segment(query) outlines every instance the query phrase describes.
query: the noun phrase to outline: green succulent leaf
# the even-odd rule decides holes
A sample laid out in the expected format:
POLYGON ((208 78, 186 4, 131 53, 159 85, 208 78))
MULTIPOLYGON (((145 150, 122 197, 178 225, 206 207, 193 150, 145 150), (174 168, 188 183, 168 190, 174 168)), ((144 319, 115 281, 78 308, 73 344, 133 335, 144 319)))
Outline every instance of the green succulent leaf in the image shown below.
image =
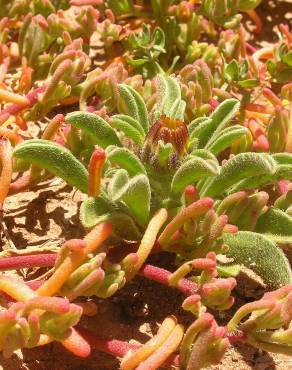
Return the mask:
POLYGON ((230 63, 225 66, 224 73, 226 78, 228 82, 235 81, 237 81, 239 77, 239 66, 237 61, 233 59, 230 63))
POLYGON ((147 175, 141 174, 130 179, 124 186, 120 187, 115 186, 115 191, 111 193, 113 194, 112 200, 115 202, 120 201, 124 202, 126 204, 137 223, 141 225, 145 225, 148 222, 150 209, 151 189, 147 175))
POLYGON ((282 250, 275 245, 270 239, 263 235, 248 231, 240 231, 236 234, 224 233, 224 242, 229 248, 227 256, 233 258, 235 263, 238 263, 243 265, 250 269, 263 279, 264 283, 271 289, 275 289, 292 282, 292 272, 288 261, 282 250))
POLYGON ((126 115, 120 114, 111 117, 109 124, 116 129, 120 130, 121 131, 136 144, 140 146, 144 143, 145 133, 143 128, 138 121, 131 117, 126 115))
POLYGON ((120 113, 127 115, 138 121, 143 128, 145 133, 147 133, 149 128, 148 115, 147 109, 145 104, 140 94, 135 91, 131 86, 124 84, 120 84, 118 87, 119 94, 118 103, 118 109, 120 113))
POLYGON ((178 119, 182 120, 183 118, 185 107, 185 102, 181 98, 181 90, 179 85, 177 81, 173 78, 168 76, 158 75, 157 78, 157 87, 158 91, 156 104, 153 110, 156 117, 163 114, 170 118, 174 119, 178 119))
POLYGON ((81 205, 80 210, 80 218, 82 225, 86 228, 91 228, 100 223, 106 221, 104 220, 109 220, 111 213, 113 210, 109 202, 101 197, 96 197, 94 198, 90 197, 84 201, 81 205))
POLYGON ((99 145, 100 147, 105 148, 110 145, 121 146, 121 143, 115 131, 104 119, 100 117, 95 114, 87 112, 76 111, 66 115, 65 121, 76 127, 80 129, 90 136, 93 140, 95 144, 99 145))
POLYGON ((104 199, 100 197, 95 198, 89 198, 84 201, 81 206, 80 211, 80 218, 83 226, 87 228, 91 228, 98 224, 102 222, 107 221, 111 222, 113 229, 113 233, 120 238, 129 241, 135 241, 141 239, 141 234, 137 226, 131 217, 127 214, 115 211, 109 202, 104 199))
POLYGON ((215 135, 213 135, 212 140, 209 141, 205 148, 209 150, 214 154, 217 155, 221 153, 222 151, 231 146, 234 141, 239 139, 246 134, 247 134, 248 130, 248 129, 244 127, 239 125, 235 125, 235 126, 228 127, 222 130, 219 134, 215 135))
POLYGON ((285 55, 283 57, 283 62, 289 66, 290 67, 292 67, 292 53, 291 51, 289 52, 285 55))
POLYGON ((190 153, 189 157, 194 157, 192 156, 201 157, 199 158, 207 159, 215 163, 218 168, 219 164, 219 163, 215 155, 208 150, 206 149, 195 149, 190 153))
POLYGON ((229 122, 235 115, 239 111, 240 103, 237 99, 227 99, 219 105, 209 118, 198 118, 191 122, 189 126, 190 137, 192 138, 196 137, 199 141, 200 148, 209 146, 214 139, 214 137, 218 137, 218 134, 226 127, 229 122))
POLYGON ((146 171, 143 165, 137 156, 128 149, 126 148, 122 148, 111 146, 107 148, 106 152, 107 156, 107 160, 111 162, 112 165, 117 165, 121 168, 125 169, 129 173, 130 177, 132 177, 138 174, 146 174, 146 171))
POLYGON ((134 12, 134 5, 132 0, 122 0, 117 2, 116 0, 108 0, 108 6, 115 14, 116 15, 121 15, 130 13, 134 12))
POLYGON ((119 212, 115 212, 111 214, 110 221, 112 223, 113 227, 113 233, 120 238, 121 238, 128 241, 134 241, 141 240, 142 235, 139 229, 133 219, 133 218, 128 215, 124 213, 119 212))
POLYGON ((211 119, 208 117, 197 117, 188 124, 188 130, 190 137, 192 134, 193 130, 197 128, 200 124, 206 121, 208 121, 211 119))
POLYGON ((185 110, 186 106, 186 102, 182 100, 180 100, 175 103, 169 114, 169 117, 176 120, 183 120, 185 110))
POLYGON ((127 184, 130 179, 128 172, 124 169, 118 169, 114 174, 109 184, 108 191, 108 193, 110 197, 113 201, 115 201, 115 197, 116 195, 120 190, 123 187, 127 184))
POLYGON ((283 180, 287 180, 292 181, 292 165, 288 164, 279 164, 281 165, 276 165, 276 167, 275 171, 271 174, 272 173, 264 174, 260 175, 260 174, 254 176, 247 179, 244 179, 234 186, 231 190, 233 192, 238 191, 244 189, 250 189, 259 188, 266 185, 275 183, 276 181, 283 180))
POLYGON ((147 63, 148 61, 148 59, 144 58, 146 59, 133 59, 127 58, 127 63, 135 67, 138 67, 143 65, 147 63))
POLYGON ((241 267, 240 265, 236 264, 233 264, 229 265, 218 265, 217 267, 218 275, 221 277, 236 277, 240 273, 241 267))
POLYGON ((238 84, 240 87, 245 88, 250 88, 255 87, 260 84, 258 79, 244 79, 246 80, 239 81, 238 84))
POLYGON ((59 340, 65 339, 68 335, 68 329, 72 326, 76 325, 80 318, 78 314, 69 312, 63 313, 62 315, 47 311, 42 314, 40 318, 40 328, 43 333, 48 335, 52 338, 59 340))
POLYGON ((115 119, 110 121, 110 125, 123 132, 129 139, 133 140, 134 143, 140 146, 142 146, 144 139, 144 138, 140 133, 139 131, 138 131, 127 123, 127 122, 120 120, 115 119))
POLYGON ((286 152, 282 153, 277 153, 272 155, 272 156, 276 161, 278 164, 283 165, 292 165, 292 153, 289 153, 286 152))
POLYGON ((239 0, 238 5, 238 9, 241 11, 246 11, 251 10, 257 7, 262 1, 263 0, 239 0))
POLYGON ((268 211, 261 216, 258 219, 255 231, 265 235, 277 243, 281 243, 283 244, 288 243, 292 243, 292 217, 283 211, 279 209, 271 207, 268 211))
POLYGON ((26 161, 22 160, 18 158, 14 158, 13 163, 13 172, 24 172, 30 169, 30 163, 26 161))
POLYGON ((153 32, 152 39, 153 39, 154 49, 159 51, 162 52, 166 52, 164 48, 165 44, 165 35, 163 31, 160 27, 156 27, 153 32))
MULTIPOLYGON (((218 195, 230 188, 244 178, 244 182, 250 177, 264 175, 273 175, 276 170, 276 162, 272 157, 264 153, 248 153, 241 153, 228 160, 221 168, 220 174, 205 184, 201 190, 201 196, 209 196, 213 197, 218 195)), ((233 191, 238 191, 236 190, 232 188, 233 191)))
POLYGON ((68 184, 77 188, 83 192, 87 192, 88 174, 86 169, 73 155, 68 149, 58 144, 48 140, 34 139, 30 140, 27 140, 15 147, 13 155, 17 158, 27 161, 39 167, 47 170, 56 176, 61 178, 68 184))
POLYGON ((222 131, 239 110, 240 106, 240 102, 238 100, 234 99, 227 99, 220 104, 212 114, 210 117, 211 121, 209 129, 210 130, 210 134, 208 138, 208 142, 207 143, 212 139, 212 135, 215 135, 222 131))
POLYGON ((177 171, 174 175, 171 186, 171 191, 173 195, 179 195, 185 190, 186 186, 194 183, 203 178, 218 175, 219 172, 210 161, 199 157, 193 157, 192 159, 188 160, 184 163, 182 165, 177 171))
POLYGON ((283 165, 278 165, 274 175, 274 179, 275 181, 280 180, 287 180, 292 181, 292 164, 281 164, 283 165))
POLYGON ((202 144, 205 140, 206 142, 206 137, 208 134, 210 125, 212 120, 210 118, 204 117, 199 117, 191 122, 188 126, 188 128, 189 134, 191 139, 196 138, 197 138, 199 142, 201 147, 202 147, 201 142, 202 144))

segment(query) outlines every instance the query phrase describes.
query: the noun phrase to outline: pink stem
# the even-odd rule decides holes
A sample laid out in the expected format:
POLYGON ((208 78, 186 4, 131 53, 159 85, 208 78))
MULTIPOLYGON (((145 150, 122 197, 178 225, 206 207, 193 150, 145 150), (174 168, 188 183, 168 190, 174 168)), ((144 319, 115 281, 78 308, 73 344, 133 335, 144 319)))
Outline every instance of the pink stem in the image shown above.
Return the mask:
POLYGON ((227 332, 226 336, 230 342, 231 343, 241 342, 245 340, 246 338, 246 334, 244 333, 245 332, 239 331, 235 333, 229 333, 227 332))
MULTIPOLYGON (((54 266, 57 255, 56 253, 49 253, 45 254, 41 254, 18 256, 12 257, 8 257, 0 259, 0 270, 7 270, 24 268, 33 267, 50 267, 54 266)), ((141 276, 168 286, 169 278, 172 273, 162 268, 160 268, 149 264, 145 264, 141 269, 139 273, 141 276)), ((178 284, 177 288, 184 294, 188 296, 194 294, 198 291, 198 286, 193 282, 187 279, 181 279, 178 284)), ((31 284, 28 282, 29 286, 31 284)))
POLYGON ((250 54, 254 54, 255 53, 257 49, 251 45, 252 44, 246 42, 246 49, 250 54))
MULTIPOLYGON (((147 279, 152 280, 168 286, 169 278, 171 276, 171 272, 168 271, 162 268, 157 267, 152 265, 146 264, 140 269, 139 274, 144 277, 149 278, 147 279)), ((188 296, 194 294, 198 291, 198 287, 197 284, 187 279, 181 279, 178 283, 177 288, 184 294, 188 296)))
POLYGON ((12 104, 8 106, 0 112, 0 118, 4 115, 8 114, 10 115, 14 115, 18 113, 22 110, 31 106, 37 102, 38 98, 38 94, 39 94, 45 91, 46 87, 45 85, 42 86, 37 88, 27 94, 26 97, 30 103, 26 106, 16 104, 12 104))
MULTIPOLYGON (((116 357, 124 357, 130 350, 135 351, 142 346, 139 344, 128 343, 128 342, 115 339, 108 339, 102 338, 98 336, 90 331, 84 328, 79 325, 78 324, 75 328, 80 335, 93 347, 100 351, 107 353, 116 357)), ((228 340, 232 343, 244 341, 246 336, 244 332, 239 332, 234 334, 227 334, 228 340)), ((172 354, 163 365, 170 366, 179 366, 179 355, 175 354, 172 354)))
POLYGON ((36 290, 45 282, 42 280, 34 280, 33 281, 29 281, 26 283, 32 290, 36 290))
MULTIPOLYGON (((78 325, 77 325, 76 329, 79 334, 93 347, 100 351, 110 354, 116 357, 123 357, 131 350, 135 351, 142 346, 139 344, 127 343, 129 342, 112 339, 107 339, 99 337, 93 333, 86 329, 78 325)), ((173 354, 165 361, 165 365, 170 366, 179 366, 179 355, 173 354)))
POLYGON ((118 340, 114 339, 105 339, 97 336, 93 333, 86 329, 78 325, 76 328, 79 333, 90 345, 101 351, 112 355, 118 357, 124 357, 129 350, 137 350, 142 345, 136 344, 132 344, 125 341, 118 340))
POLYGON ((9 191, 9 195, 11 195, 24 191, 28 190, 32 185, 32 180, 30 172, 25 174, 12 183, 10 184, 9 191))
POLYGON ((39 267, 43 267, 54 266, 54 265, 56 258, 56 253, 52 253, 48 254, 43 254, 27 255, 17 256, 2 258, 0 260, 0 271, 3 270, 12 270, 24 268, 39 267))

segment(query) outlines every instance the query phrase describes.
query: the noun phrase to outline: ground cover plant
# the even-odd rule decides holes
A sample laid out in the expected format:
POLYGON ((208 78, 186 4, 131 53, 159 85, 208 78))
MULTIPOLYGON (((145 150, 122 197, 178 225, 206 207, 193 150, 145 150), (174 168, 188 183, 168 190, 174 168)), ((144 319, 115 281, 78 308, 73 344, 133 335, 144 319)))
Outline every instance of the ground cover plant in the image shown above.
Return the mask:
MULTIPOLYGON (((242 345, 275 354, 292 355, 292 269, 288 258, 292 243, 292 29, 284 20, 275 25, 276 37, 268 46, 259 46, 256 41, 265 26, 257 9, 265 4, 264 0, 117 1, 91 0, 52 1, 48 0, 0 1, 0 219, 4 243, 0 258, 0 351, 5 359, 57 342, 72 355, 70 368, 74 368, 74 358, 82 357, 86 368, 94 350, 108 353, 119 360, 111 365, 95 364, 91 368, 155 370, 162 368, 201 369, 221 363, 232 346, 242 345), (8 205, 11 198, 18 200, 23 194, 49 188, 56 182, 72 189, 81 201, 74 201, 74 233, 67 232, 64 240, 51 240, 44 246, 40 241, 33 245, 15 245, 8 221, 8 205), (134 336, 125 341, 117 334, 99 335, 85 321, 101 315, 106 303, 128 289, 128 308, 135 309, 135 298, 143 293, 143 285, 135 284, 140 278, 178 295, 170 302, 172 311, 154 318, 157 325, 150 338, 140 341, 134 336), (251 296, 244 295, 245 278, 256 284, 257 293, 251 296)), ((39 213, 28 206, 24 212, 37 222, 39 213)), ((61 200, 58 207, 65 208, 65 202, 61 200)), ((53 368, 45 363, 40 369, 53 368)))

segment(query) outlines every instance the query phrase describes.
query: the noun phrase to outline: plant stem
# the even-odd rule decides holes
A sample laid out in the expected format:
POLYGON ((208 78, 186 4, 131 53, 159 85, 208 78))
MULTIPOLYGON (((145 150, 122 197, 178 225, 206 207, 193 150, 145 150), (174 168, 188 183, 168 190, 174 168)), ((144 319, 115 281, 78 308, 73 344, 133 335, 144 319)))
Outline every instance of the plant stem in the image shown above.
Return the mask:
POLYGON ((212 198, 203 198, 191 204, 187 207, 182 209, 169 223, 159 237, 158 242, 162 247, 166 245, 177 230, 179 230, 188 219, 193 219, 193 220, 197 218, 208 211, 213 206, 214 202, 212 198))
MULTIPOLYGON (((86 329, 78 325, 76 327, 77 332, 93 347, 100 351, 107 353, 116 357, 124 357, 130 350, 135 351, 142 346, 139 344, 127 343, 129 342, 112 339, 108 339, 102 338, 98 336, 86 329)), ((179 355, 171 355, 166 361, 164 365, 171 366, 179 366, 179 355)))
MULTIPOLYGON (((57 253, 47 253, 45 254, 41 254, 18 256, 8 257, 0 259, 0 270, 4 271, 7 270, 34 267, 50 267, 54 266, 57 257, 57 253)), ((164 285, 169 286, 169 277, 173 274, 169 271, 159 267, 154 266, 149 264, 146 264, 140 269, 139 274, 142 276, 150 280, 155 281, 164 285)), ((176 287, 184 294, 188 296, 194 294, 199 290, 197 284, 188 279, 180 279, 176 287)), ((40 282, 33 281, 35 282, 26 282, 33 290, 36 285, 36 289, 45 282, 38 281, 40 282)))
POLYGON ((37 102, 38 100, 38 94, 39 94, 45 91, 46 87, 46 85, 44 85, 42 86, 37 88, 27 94, 26 97, 28 100, 28 105, 26 106, 21 105, 17 104, 11 104, 1 111, 0 115, 0 119, 7 114, 9 114, 9 116, 7 118, 11 115, 15 115, 19 113, 22 110, 31 106, 37 102))
MULTIPOLYGON (((139 272, 140 275, 150 280, 152 280, 160 283, 164 285, 169 286, 169 279, 172 274, 172 273, 162 268, 157 267, 152 265, 147 264, 143 266, 139 272)), ((194 294, 198 291, 198 285, 195 283, 187 279, 180 279, 176 287, 184 294, 188 296, 194 294)))
MULTIPOLYGON (((134 351, 139 349, 142 345, 139 344, 129 343, 128 342, 115 339, 107 339, 100 337, 88 330, 84 328, 79 325, 78 324, 75 328, 78 333, 93 347, 99 351, 107 353, 116 357, 123 357, 130 351, 134 351)), ((166 366, 179 366, 179 355, 175 354, 171 354, 165 362, 163 367, 166 366)), ((229 334, 227 336, 230 342, 233 343, 242 341, 245 339, 245 335, 240 332, 233 335, 229 334)))
POLYGON ((158 234, 161 228, 166 221, 168 216, 166 209, 162 208, 156 213, 150 221, 144 234, 137 252, 138 258, 139 256, 138 262, 133 268, 127 275, 127 280, 131 280, 140 269, 145 262, 152 250, 154 245, 157 238, 157 234, 158 234))
POLYGON ((21 268, 44 267, 49 267, 54 266, 57 254, 55 253, 48 253, 46 254, 41 254, 29 255, 17 256, 2 258, 0 260, 0 271, 13 270, 21 269, 21 268))
MULTIPOLYGON (((37 293, 42 296, 51 296, 58 292, 59 290, 66 281, 72 272, 82 263, 89 253, 94 252, 108 237, 111 233, 112 229, 111 225, 107 223, 101 223, 94 228, 89 234, 87 234, 84 240, 85 246, 83 252, 73 252, 66 257, 62 262, 56 269, 51 277, 38 289, 37 293)), ((74 241, 71 243, 74 244, 74 241)), ((66 242, 69 243, 70 241, 66 242)))
POLYGON ((177 323, 175 316, 170 316, 165 319, 158 330, 157 334, 153 337, 141 347, 132 354, 123 359, 120 365, 122 370, 128 370, 136 368, 138 366, 162 346, 174 329, 177 323))

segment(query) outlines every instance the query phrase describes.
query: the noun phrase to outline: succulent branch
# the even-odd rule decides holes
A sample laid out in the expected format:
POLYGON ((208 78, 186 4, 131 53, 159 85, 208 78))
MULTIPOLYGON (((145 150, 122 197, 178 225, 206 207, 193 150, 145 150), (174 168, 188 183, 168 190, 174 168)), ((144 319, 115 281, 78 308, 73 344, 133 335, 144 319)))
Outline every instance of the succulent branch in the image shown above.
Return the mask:
POLYGON ((238 328, 246 334, 246 341, 250 343, 255 347, 274 352, 287 354, 291 354, 291 344, 289 327, 291 320, 291 284, 272 292, 267 293, 258 301, 247 304, 240 308, 228 324, 228 330, 233 330, 238 328), (242 320, 248 316, 248 318, 244 321, 242 320))
POLYGON ((90 350, 87 344, 78 334, 74 332, 72 328, 79 320, 83 310, 78 306, 74 304, 70 304, 67 299, 55 297, 41 297, 21 281, 1 275, 0 280, 1 290, 18 300, 7 309, 2 311, 0 320, 2 329, 1 332, 1 350, 5 357, 10 357, 14 351, 20 348, 30 348, 48 343, 54 340, 62 341, 73 344, 78 338, 80 347, 74 351, 82 357, 87 356, 90 350))

